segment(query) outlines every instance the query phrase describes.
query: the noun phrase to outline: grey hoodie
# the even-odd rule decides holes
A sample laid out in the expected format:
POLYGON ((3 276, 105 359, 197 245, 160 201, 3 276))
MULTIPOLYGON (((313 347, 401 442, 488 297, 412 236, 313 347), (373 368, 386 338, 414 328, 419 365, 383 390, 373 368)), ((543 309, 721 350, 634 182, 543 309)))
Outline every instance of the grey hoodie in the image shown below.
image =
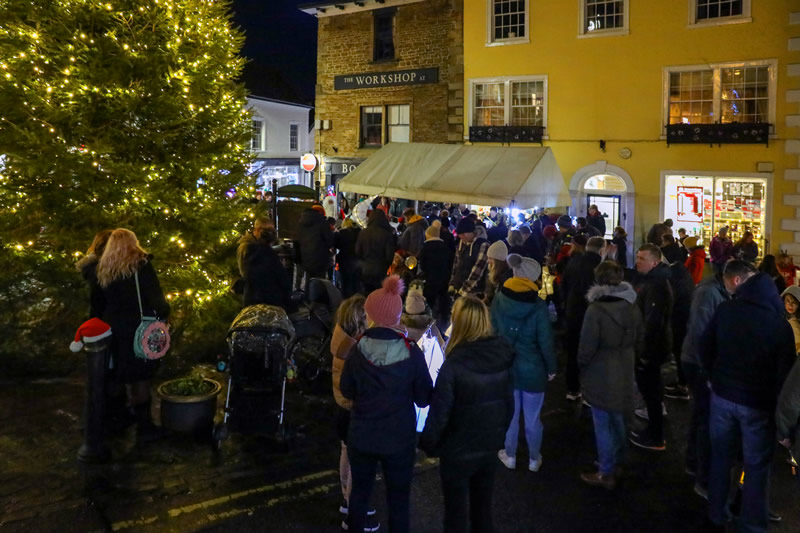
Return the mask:
POLYGON ((621 412, 628 411, 632 406, 632 396, 634 384, 634 361, 644 348, 644 328, 641 313, 636 303, 636 292, 630 284, 624 282, 617 286, 595 285, 586 293, 589 304, 581 330, 578 359, 584 396, 587 402, 594 407, 608 411, 621 412))

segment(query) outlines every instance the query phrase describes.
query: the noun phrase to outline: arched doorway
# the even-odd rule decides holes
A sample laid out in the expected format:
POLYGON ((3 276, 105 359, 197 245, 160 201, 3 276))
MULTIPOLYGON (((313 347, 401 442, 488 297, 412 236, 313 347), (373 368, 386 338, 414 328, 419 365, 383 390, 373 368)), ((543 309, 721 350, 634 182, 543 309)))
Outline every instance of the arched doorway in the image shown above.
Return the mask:
POLYGON ((624 169, 608 164, 603 160, 579 169, 574 175, 570 184, 570 193, 573 200, 573 213, 577 216, 586 216, 589 205, 596 204, 606 220, 607 238, 611 238, 611 234, 615 226, 622 226, 628 234, 629 262, 635 241, 634 209, 635 205, 635 193, 633 181, 624 169))

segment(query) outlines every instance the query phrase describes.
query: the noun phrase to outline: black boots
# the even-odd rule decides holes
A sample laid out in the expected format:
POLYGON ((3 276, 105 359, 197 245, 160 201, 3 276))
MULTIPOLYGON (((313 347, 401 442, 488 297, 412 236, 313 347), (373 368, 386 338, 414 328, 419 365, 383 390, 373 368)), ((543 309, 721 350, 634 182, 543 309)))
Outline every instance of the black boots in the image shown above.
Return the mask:
POLYGON ((164 430, 160 427, 154 424, 151 417, 151 404, 149 401, 146 403, 133 406, 137 427, 136 441, 137 445, 152 442, 161 438, 164 436, 164 430))

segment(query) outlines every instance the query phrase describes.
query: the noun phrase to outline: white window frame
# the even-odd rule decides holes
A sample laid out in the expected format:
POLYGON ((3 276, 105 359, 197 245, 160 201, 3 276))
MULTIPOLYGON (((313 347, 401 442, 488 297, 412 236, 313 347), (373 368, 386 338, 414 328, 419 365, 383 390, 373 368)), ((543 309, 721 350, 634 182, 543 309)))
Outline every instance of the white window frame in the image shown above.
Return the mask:
POLYGON ((666 139, 665 129, 669 122, 669 103, 670 73, 703 70, 712 70, 713 88, 713 106, 715 122, 719 121, 721 117, 721 68, 734 68, 769 66, 769 80, 768 95, 769 99, 768 112, 768 121, 772 126, 769 138, 775 138, 775 131, 777 126, 776 119, 778 59, 769 60, 761 60, 745 61, 665 67, 663 69, 663 83, 661 132, 660 139, 666 139))
POLYGON ((623 13, 623 27, 619 28, 605 29, 586 32, 584 26, 586 7, 586 0, 578 0, 579 6, 579 29, 578 38, 587 38, 604 37, 629 35, 630 31, 629 26, 629 16, 630 4, 629 0, 624 0, 623 13))
POLYGON ((298 122, 290 122, 289 127, 289 152, 300 152, 300 126, 298 122), (293 150, 291 144, 292 138, 291 130, 293 125, 297 130, 296 139, 296 146, 293 150))
POLYGON ((524 17, 525 21, 525 36, 521 37, 502 39, 495 39, 494 34, 494 0, 486 0, 486 28, 487 34, 486 47, 500 46, 530 43, 531 26, 530 21, 531 17, 530 12, 530 0, 525 0, 525 13, 524 17))
POLYGON ((697 0, 688 0, 689 6, 689 11, 688 28, 695 28, 733 24, 752 23, 751 8, 751 0, 742 0, 742 14, 734 16, 720 17, 713 19, 697 20, 697 9, 698 5, 697 0))
MULTIPOLYGON (((469 92, 468 121, 464 136, 465 140, 469 140, 469 129, 473 124, 474 107, 475 97, 475 85, 481 83, 504 83, 505 96, 504 101, 504 125, 509 124, 511 113, 511 82, 543 81, 543 102, 542 106, 543 110, 542 125, 547 133, 548 119, 548 75, 529 75, 527 76, 509 76, 486 78, 469 78, 469 92)), ((549 135, 544 135, 543 139, 549 139, 549 135)))
POLYGON ((251 129, 250 152, 266 152, 266 122, 264 118, 258 117, 251 117, 251 129), (254 123, 260 123, 260 141, 258 149, 253 150, 252 143, 252 129, 254 129, 254 123))
POLYGON ((392 142, 400 142, 409 143, 413 142, 412 133, 412 106, 410 102, 408 103, 396 103, 386 104, 384 107, 384 114, 385 130, 384 134, 385 144, 392 142), (395 126, 408 126, 408 141, 392 141, 390 131, 392 125, 390 123, 390 108, 394 106, 408 106, 408 124, 398 124, 395 126))

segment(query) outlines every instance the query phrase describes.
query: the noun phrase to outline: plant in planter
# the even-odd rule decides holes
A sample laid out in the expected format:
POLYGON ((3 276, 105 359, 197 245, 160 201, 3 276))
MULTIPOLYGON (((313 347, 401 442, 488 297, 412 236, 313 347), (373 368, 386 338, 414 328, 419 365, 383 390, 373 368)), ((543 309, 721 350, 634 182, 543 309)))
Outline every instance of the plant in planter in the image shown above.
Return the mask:
POLYGON ((195 371, 188 376, 164 382, 156 389, 161 400, 161 418, 162 426, 171 430, 185 432, 191 432, 197 435, 206 433, 210 435, 217 406, 217 398, 222 386, 216 381, 203 376, 199 372, 195 371))

